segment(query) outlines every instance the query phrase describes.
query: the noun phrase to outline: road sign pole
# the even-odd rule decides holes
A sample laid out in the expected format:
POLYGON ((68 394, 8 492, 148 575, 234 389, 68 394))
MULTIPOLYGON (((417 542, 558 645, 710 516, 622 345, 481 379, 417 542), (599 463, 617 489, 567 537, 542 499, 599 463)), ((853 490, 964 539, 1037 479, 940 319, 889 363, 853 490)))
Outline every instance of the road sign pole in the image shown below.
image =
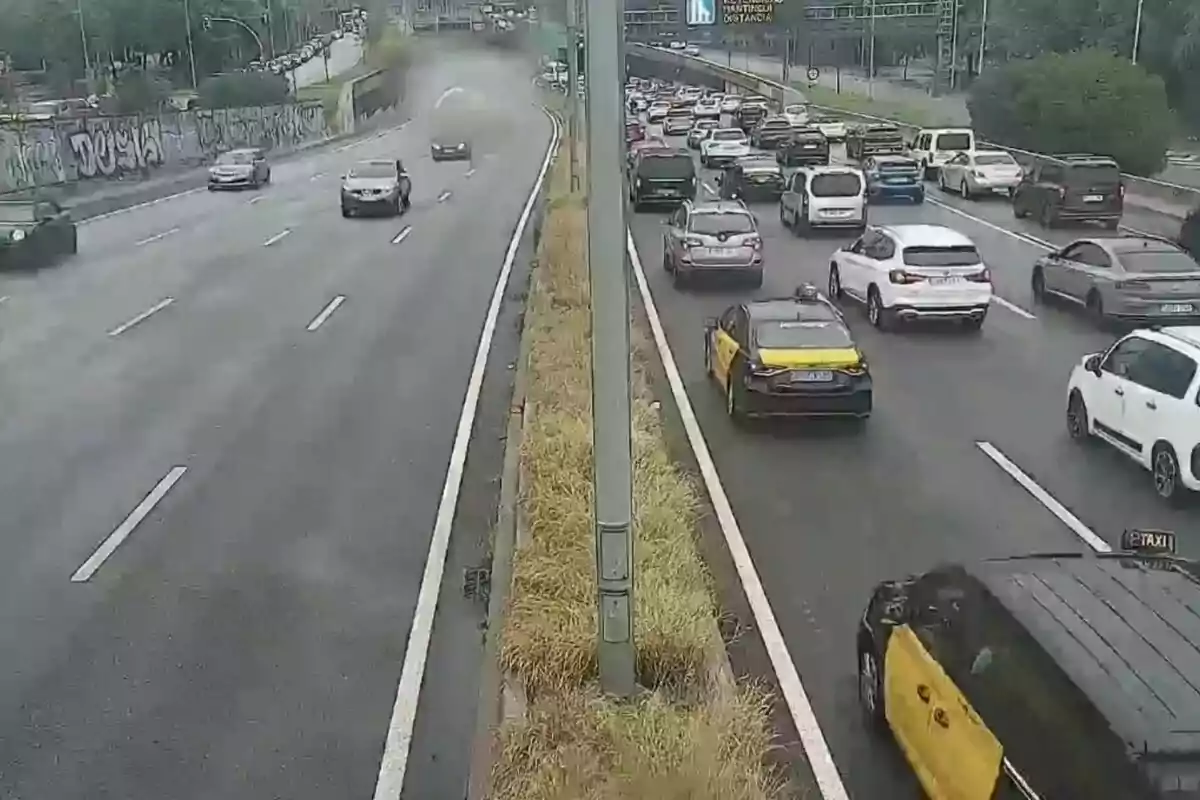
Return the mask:
POLYGON ((566 0, 567 22, 566 34, 567 44, 566 48, 568 80, 567 94, 568 102, 568 139, 570 186, 572 193, 579 188, 579 176, 577 146, 579 127, 578 66, 578 45, 579 41, 578 18, 579 13, 578 0, 566 0))
POLYGON ((634 639, 634 573, 632 516, 632 476, 630 310, 622 163, 624 144, 622 88, 624 81, 622 27, 624 16, 623 0, 587 0, 585 21, 587 166, 587 247, 592 309, 592 372, 596 575, 598 582, 598 659, 601 687, 606 693, 627 698, 637 690, 634 639))

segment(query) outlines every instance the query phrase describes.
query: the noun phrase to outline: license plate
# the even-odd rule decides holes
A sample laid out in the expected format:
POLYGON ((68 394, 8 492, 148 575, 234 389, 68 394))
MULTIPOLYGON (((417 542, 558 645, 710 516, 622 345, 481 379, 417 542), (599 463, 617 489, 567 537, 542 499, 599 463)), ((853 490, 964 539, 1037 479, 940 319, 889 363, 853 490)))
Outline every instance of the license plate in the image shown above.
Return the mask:
POLYGON ((699 247, 692 250, 694 257, 705 258, 716 258, 729 257, 735 254, 737 248, 733 247, 699 247))
POLYGON ((817 145, 813 144, 806 144, 802 146, 802 149, 809 150, 813 150, 817 149, 817 145))
POLYGON ((1104 198, 1102 195, 1087 195, 1082 198, 1084 202, 1093 203, 1102 202, 1104 198))
POLYGON ((891 177, 889 178, 885 178, 885 183, 892 185, 911 185, 914 179, 907 177, 891 177))
POLYGON ((750 179, 751 182, 759 184, 763 184, 771 182, 771 178, 767 176, 751 176, 750 179))
POLYGON ((1163 304, 1160 310, 1164 313, 1191 313, 1195 310, 1193 304, 1163 304))
POLYGON ((833 380, 833 372, 828 370, 800 370, 791 372, 791 381, 795 383, 806 383, 829 382, 833 380))
POLYGON ((852 212, 851 210, 839 209, 828 210, 822 210, 822 215, 837 218, 845 218, 851 216, 852 212))
POLYGON ((943 277, 933 277, 928 280, 931 285, 943 285, 961 283, 963 279, 956 276, 945 276, 943 277))

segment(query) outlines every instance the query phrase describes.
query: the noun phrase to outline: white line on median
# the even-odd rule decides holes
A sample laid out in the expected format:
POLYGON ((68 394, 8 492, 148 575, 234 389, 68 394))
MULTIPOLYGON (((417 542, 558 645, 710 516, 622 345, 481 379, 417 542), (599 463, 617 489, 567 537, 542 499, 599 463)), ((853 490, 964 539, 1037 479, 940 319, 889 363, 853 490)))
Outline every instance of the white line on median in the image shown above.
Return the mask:
POLYGON ((139 324, 158 312, 168 307, 174 302, 174 298, 168 297, 126 322, 109 331, 108 335, 112 337, 118 336, 139 324))
POLYGON ((101 544, 95 551, 77 570, 71 577, 71 582, 79 583, 88 581, 146 517, 181 478, 188 469, 184 466, 175 466, 165 475, 151 491, 101 544))
POLYGON ((464 178, 469 178, 475 174, 476 170, 475 168, 471 168, 464 173, 464 178))
POLYGON ((992 298, 993 302, 1026 319, 1031 320, 1037 319, 1034 314, 1002 297, 994 294, 992 298))
POLYGON ((448 199, 453 193, 449 190, 445 190, 437 197, 437 202, 441 203, 448 199))
POLYGON ((781 691, 799 736, 812 772, 824 800, 849 800, 848 794, 788 648, 721 481, 685 388, 659 316, 631 233, 627 232, 627 249, 642 301, 670 388, 720 526, 780 686, 781 691))
POLYGON ((11 298, 5 294, 4 296, 0 296, 0 304, 4 304, 6 302, 11 298))
POLYGON ((196 188, 181 192, 169 195, 102 214, 90 217, 79 221, 77 225, 85 225, 120 215, 156 205, 182 197, 191 195, 205 190, 202 188, 196 188))
POLYGON ((315 331, 325 323, 328 319, 346 299, 344 295, 338 295, 311 321, 307 327, 308 332, 315 331))
POLYGON ((141 246, 158 241, 179 232, 180 228, 176 227, 155 235, 146 238, 136 242, 136 246, 141 246))
POLYGON ((251 199, 248 204, 255 204, 261 201, 266 199, 266 195, 259 194, 251 199))
POLYGON ((714 196, 718 194, 717 190, 710 184, 706 182, 702 183, 702 185, 705 190, 710 194, 714 195, 714 196))
POLYGON ((372 800, 399 800, 403 789, 421 688, 426 666, 451 533, 486 366, 496 329, 501 306, 519 247, 560 138, 560 128, 556 119, 548 111, 553 128, 551 141, 507 248, 486 315, 463 401, 437 512, 416 606, 413 612, 403 663, 374 794, 372 800))
POLYGON ((314 182, 318 180, 323 177, 324 173, 319 172, 314 174, 310 177, 310 181, 314 182))
POLYGON ((269 247, 277 243, 290 234, 290 229, 286 229, 266 240, 263 244, 264 247, 269 247))
POLYGON ((925 201, 937 207, 986 227, 998 233, 1028 244, 1050 251, 1058 249, 1053 243, 1035 236, 1011 230, 965 211, 954 206, 927 196, 925 201))
POLYGON ((1111 552, 1111 547, 1101 538, 997 448, 991 443, 984 441, 977 441, 976 446, 998 466, 1057 518, 1080 539, 1095 551, 1104 553, 1111 552))
POLYGON ((392 244, 399 244, 405 240, 411 232, 412 230, 411 226, 406 226, 392 239, 392 244))

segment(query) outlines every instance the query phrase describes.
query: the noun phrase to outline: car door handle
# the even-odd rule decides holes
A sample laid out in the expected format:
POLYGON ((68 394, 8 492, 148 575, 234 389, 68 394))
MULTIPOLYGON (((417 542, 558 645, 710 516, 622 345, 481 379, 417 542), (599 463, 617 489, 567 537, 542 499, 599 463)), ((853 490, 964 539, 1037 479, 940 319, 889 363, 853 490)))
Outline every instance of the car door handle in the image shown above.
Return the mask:
POLYGON ((926 703, 930 702, 931 695, 930 688, 925 685, 918 685, 917 690, 917 694, 921 701, 926 703))
POLYGON ((933 717, 934 722, 944 729, 949 727, 949 717, 945 710, 941 708, 937 708, 934 712, 933 717))
POLYGON ((1120 388, 1116 388, 1118 389, 1114 389, 1114 393, 1119 396, 1124 396, 1124 390, 1120 388))
POLYGON ((1145 405, 1149 409, 1156 410, 1158 405, 1152 400, 1148 400, 1145 405))

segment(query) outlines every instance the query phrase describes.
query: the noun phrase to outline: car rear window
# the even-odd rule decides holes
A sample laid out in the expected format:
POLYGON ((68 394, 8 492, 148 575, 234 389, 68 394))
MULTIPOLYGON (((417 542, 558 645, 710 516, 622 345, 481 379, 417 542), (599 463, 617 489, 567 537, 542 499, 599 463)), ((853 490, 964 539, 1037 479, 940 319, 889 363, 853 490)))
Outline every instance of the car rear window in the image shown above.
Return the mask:
POLYGON ((216 160, 217 165, 245 165, 253 162, 253 155, 249 152, 245 151, 235 152, 222 153, 216 160))
POLYGON ((705 213, 693 214, 690 219, 689 231, 706 235, 716 235, 722 233, 731 234, 740 234, 753 233, 755 229, 753 218, 749 214, 732 212, 728 213, 705 213))
POLYGON ((878 164, 878 168, 881 173, 905 173, 912 172, 918 169, 918 164, 914 161, 908 161, 904 162, 898 161, 892 162, 882 162, 878 164))
POLYGON ((908 266, 921 267, 945 267, 974 266, 982 263, 981 255, 974 246, 966 245, 964 246, 934 247, 910 247, 904 248, 902 253, 903 263, 908 266))
POLYGON ((996 153, 994 154, 980 154, 975 157, 975 164, 979 166, 1017 166, 1017 162, 1011 156, 1006 153, 996 153))
POLYGON ((861 180, 858 175, 851 173, 818 174, 810 181, 810 189, 813 196, 818 197, 853 197, 859 195, 862 190, 861 180))
POLYGON ((945 133, 938 135, 935 146, 938 151, 964 151, 972 149, 972 143, 970 134, 964 133, 945 133))
POLYGON ((746 138, 744 133, 739 130, 731 130, 728 129, 715 131, 710 137, 715 141, 740 141, 746 138))
POLYGON ((1121 254, 1120 261, 1125 270, 1132 273, 1177 273, 1200 272, 1200 265, 1183 251, 1164 249, 1157 250, 1128 252, 1121 254))
POLYGON ((816 349, 845 348, 853 346, 853 340, 849 332, 839 321, 832 319, 814 319, 810 320, 776 321, 764 321, 757 324, 754 329, 755 344, 764 349, 816 349))
POLYGON ((1102 186, 1107 187, 1117 187, 1121 181, 1119 169, 1114 165, 1099 165, 1073 165, 1067 171, 1066 183, 1071 186, 1088 187, 1102 186))
POLYGON ((693 160, 689 155, 681 154, 664 154, 644 153, 641 160, 638 171, 639 175, 647 178, 682 179, 693 177, 695 173, 693 160))
POLYGON ((791 123, 786 120, 771 120, 763 123, 763 130, 785 130, 791 128, 791 123))

